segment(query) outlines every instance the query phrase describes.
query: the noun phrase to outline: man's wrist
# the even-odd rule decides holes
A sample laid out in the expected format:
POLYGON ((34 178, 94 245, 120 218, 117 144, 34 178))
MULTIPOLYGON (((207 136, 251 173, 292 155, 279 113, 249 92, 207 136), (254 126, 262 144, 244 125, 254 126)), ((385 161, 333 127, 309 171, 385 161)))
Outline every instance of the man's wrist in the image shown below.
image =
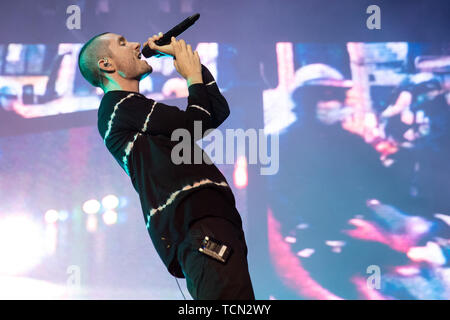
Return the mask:
POLYGON ((197 75, 189 77, 185 80, 187 80, 187 83, 188 87, 193 84, 199 83, 203 83, 202 75, 200 74, 201 75, 197 75))

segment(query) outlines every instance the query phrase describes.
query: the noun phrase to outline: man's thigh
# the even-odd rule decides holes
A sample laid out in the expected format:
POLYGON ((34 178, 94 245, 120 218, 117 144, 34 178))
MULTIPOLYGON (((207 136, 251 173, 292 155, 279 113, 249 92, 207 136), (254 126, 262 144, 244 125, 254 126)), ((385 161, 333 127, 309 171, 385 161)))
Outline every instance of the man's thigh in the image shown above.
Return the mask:
POLYGON ((206 217, 196 221, 192 224, 184 241, 179 245, 177 254, 178 260, 182 268, 186 278, 188 290, 194 299, 254 299, 254 294, 248 270, 247 255, 247 248, 243 231, 238 228, 226 219, 218 217, 206 217), (231 248, 231 253, 225 264, 202 253, 198 250, 202 241, 206 235, 217 240, 231 248))

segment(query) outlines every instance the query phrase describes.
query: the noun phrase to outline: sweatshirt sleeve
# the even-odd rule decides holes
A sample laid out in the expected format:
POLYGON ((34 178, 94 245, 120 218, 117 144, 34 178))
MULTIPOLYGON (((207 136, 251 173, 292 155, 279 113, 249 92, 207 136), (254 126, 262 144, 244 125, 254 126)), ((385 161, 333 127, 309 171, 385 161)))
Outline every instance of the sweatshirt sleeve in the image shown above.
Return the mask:
POLYGON ((193 138, 195 135, 195 122, 201 121, 202 137, 207 129, 216 129, 229 115, 229 109, 227 101, 220 92, 214 78, 206 67, 202 65, 202 71, 203 83, 196 83, 189 86, 188 89, 189 95, 187 100, 188 104, 185 111, 177 107, 158 102, 135 94, 131 94, 120 103, 116 112, 119 120, 121 129, 136 132, 140 132, 145 134, 160 135, 171 137, 174 130, 181 128, 189 131, 193 138))
POLYGON ((177 107, 158 102, 141 96, 132 94, 119 104, 116 113, 117 129, 126 131, 139 132, 143 134, 158 135, 163 135, 171 139, 173 131, 177 129, 184 129, 188 130, 192 137, 196 138, 195 122, 201 122, 202 136, 206 130, 213 128, 212 124, 211 107, 205 85, 202 83, 189 86, 188 106, 185 111, 177 107))
POLYGON ((215 128, 219 127, 229 115, 230 111, 229 106, 224 96, 222 95, 214 78, 208 69, 202 64, 202 73, 203 83, 205 84, 208 97, 210 101, 211 107, 212 123, 212 127, 215 128))

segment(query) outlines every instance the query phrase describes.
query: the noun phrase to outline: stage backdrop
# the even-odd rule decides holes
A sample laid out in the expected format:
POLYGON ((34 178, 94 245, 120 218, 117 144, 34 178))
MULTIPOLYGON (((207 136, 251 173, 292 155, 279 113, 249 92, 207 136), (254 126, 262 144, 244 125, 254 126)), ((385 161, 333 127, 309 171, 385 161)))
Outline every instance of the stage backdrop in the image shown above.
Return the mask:
MULTIPOLYGON (((76 63, 80 47, 94 35, 107 31, 121 34, 131 41, 144 42, 148 37, 167 30, 190 15, 200 13, 200 20, 180 37, 186 40, 199 54, 202 62, 212 72, 232 111, 217 135, 240 131, 248 134, 244 151, 234 147, 208 151, 232 187, 247 237, 249 267, 257 299, 450 299, 450 204, 448 197, 450 186, 450 51, 448 3, 436 1, 434 8, 423 1, 376 3, 364 1, 213 1, 187 0, 131 1, 109 0, 46 1, 32 2, 21 0, 0 4, 0 239, 0 298, 111 299, 184 299, 173 277, 166 271, 147 234, 139 198, 128 177, 107 150, 97 130, 97 110, 103 93, 83 80, 76 63), (380 29, 369 29, 371 10, 380 10, 380 29), (252 142, 258 141, 256 160, 252 142), (217 158, 218 151, 231 157, 217 158), (79 11, 79 26, 74 22, 79 11), (366 9, 375 3, 378 9, 366 9)), ((155 71, 140 83, 140 91, 148 97, 184 109, 188 93, 186 83, 177 73, 170 57, 146 59, 155 71)), ((182 292, 190 299, 184 279, 179 280, 182 292)))

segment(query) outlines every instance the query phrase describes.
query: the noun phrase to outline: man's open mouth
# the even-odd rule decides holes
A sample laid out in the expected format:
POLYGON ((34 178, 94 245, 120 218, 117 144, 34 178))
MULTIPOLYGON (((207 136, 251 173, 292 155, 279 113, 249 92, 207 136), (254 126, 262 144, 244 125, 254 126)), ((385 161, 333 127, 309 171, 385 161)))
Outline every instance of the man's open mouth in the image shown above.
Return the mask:
POLYGON ((137 58, 140 59, 141 59, 142 55, 141 53, 138 53, 137 58))

